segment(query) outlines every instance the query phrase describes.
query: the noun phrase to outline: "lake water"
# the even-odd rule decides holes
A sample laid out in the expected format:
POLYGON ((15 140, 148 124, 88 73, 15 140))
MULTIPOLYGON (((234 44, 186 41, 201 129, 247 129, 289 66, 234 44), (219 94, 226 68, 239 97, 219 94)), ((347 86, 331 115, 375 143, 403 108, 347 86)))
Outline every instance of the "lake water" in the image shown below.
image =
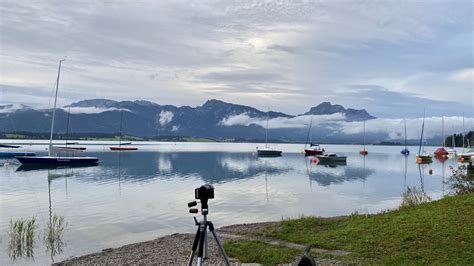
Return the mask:
MULTIPOLYGON (((329 216, 346 215, 356 212, 363 213, 373 213, 399 206, 404 189, 408 186, 423 190, 435 200, 449 192, 442 180, 451 173, 449 168, 458 164, 453 158, 441 163, 434 159, 433 163, 419 167, 415 162, 416 147, 409 148, 413 154, 406 158, 399 153, 402 147, 390 146, 368 146, 369 156, 363 157, 358 154, 360 146, 348 145, 323 145, 327 151, 333 151, 347 156, 347 166, 329 166, 319 165, 301 153, 304 145, 288 144, 272 145, 283 150, 283 156, 276 158, 256 158, 255 147, 263 144, 217 143, 140 143, 138 152, 109 152, 106 145, 87 145, 88 151, 84 154, 100 157, 99 166, 76 168, 23 170, 14 160, 0 160, 0 265, 48 264, 68 258, 140 241, 151 240, 160 236, 177 232, 195 232, 192 215, 188 213, 187 203, 194 199, 194 189, 205 183, 214 184, 216 198, 209 201, 209 218, 218 227, 231 224, 270 221, 305 215, 329 216), (10 219, 28 218, 33 216, 37 217, 38 227, 33 252, 34 257, 10 260, 8 248, 9 240, 8 232, 10 219), (50 214, 62 215, 67 223, 63 236, 65 245, 60 253, 51 255, 43 240, 44 230, 50 219, 50 214)), ((31 150, 44 153, 46 145, 25 146, 31 150)), ((435 148, 429 146, 426 150, 432 153, 435 148)))

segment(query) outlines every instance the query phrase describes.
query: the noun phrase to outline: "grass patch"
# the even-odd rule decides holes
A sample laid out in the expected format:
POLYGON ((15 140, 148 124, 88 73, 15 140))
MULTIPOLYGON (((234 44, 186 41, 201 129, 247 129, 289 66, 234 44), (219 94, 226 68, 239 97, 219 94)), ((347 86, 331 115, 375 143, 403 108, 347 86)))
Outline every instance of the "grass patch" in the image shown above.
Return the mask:
MULTIPOLYGON (((364 263, 387 264, 448 264, 471 265, 474 261, 474 235, 471 231, 474 227, 474 193, 464 195, 449 197, 433 202, 424 204, 414 207, 402 207, 398 210, 374 215, 360 215, 354 214, 349 217, 341 219, 326 219, 314 217, 305 217, 294 220, 286 220, 266 230, 263 235, 302 244, 312 244, 317 247, 329 249, 339 249, 353 252, 352 257, 357 257, 364 263)), ((251 252, 251 247, 241 252, 245 254, 251 252)), ((240 259, 239 253, 236 257, 240 259)))
POLYGON ((9 257, 14 260, 20 257, 33 257, 33 252, 35 236, 35 231, 37 227, 36 218, 32 217, 33 218, 27 219, 10 220, 9 232, 9 236, 10 240, 8 245, 9 257))
POLYGON ((51 219, 51 222, 48 224, 44 234, 43 240, 45 244, 46 248, 53 256, 57 254, 61 254, 66 243, 63 240, 63 233, 66 228, 67 224, 63 216, 61 216, 54 214, 51 219))
POLYGON ((231 257, 238 258, 240 262, 245 263, 254 263, 269 264, 286 263, 293 262, 297 256, 302 254, 302 250, 293 249, 285 247, 279 246, 275 246, 257 241, 227 241, 224 245, 227 254, 231 257))

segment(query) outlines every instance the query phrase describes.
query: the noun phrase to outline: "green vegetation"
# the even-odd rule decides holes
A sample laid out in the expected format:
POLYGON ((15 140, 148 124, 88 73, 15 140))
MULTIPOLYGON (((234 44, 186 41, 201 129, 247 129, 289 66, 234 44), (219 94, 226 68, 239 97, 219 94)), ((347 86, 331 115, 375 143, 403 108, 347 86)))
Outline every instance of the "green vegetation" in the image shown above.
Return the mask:
POLYGON ((425 203, 430 202, 432 199, 425 192, 420 189, 415 188, 417 187, 410 188, 412 187, 407 187, 407 190, 402 194, 402 198, 401 207, 411 207, 419 205, 425 203))
MULTIPOLYGON (((334 257, 338 260, 351 263, 356 262, 367 264, 437 264, 470 265, 474 262, 474 235, 471 231, 474 227, 474 193, 446 197, 438 201, 423 204, 413 207, 401 207, 397 210, 371 215, 364 215, 354 214, 348 217, 338 218, 331 218, 305 217, 293 220, 286 220, 261 232, 262 236, 303 244, 311 244, 315 247, 333 250, 343 250, 353 252, 349 255, 334 257)), ((227 244, 226 248, 232 250, 231 255, 249 262, 249 254, 255 253, 255 243, 247 244, 233 241, 227 244)), ((261 257, 255 257, 254 262, 263 263, 278 263, 282 260, 265 260, 261 257)), ((289 258, 286 262, 294 261, 295 257, 289 258)), ((275 248, 279 252, 282 248, 275 248)))
POLYGON ((472 168, 474 166, 470 165, 468 166, 464 165, 460 165, 457 169, 450 169, 452 170, 452 174, 448 179, 446 183, 449 185, 454 194, 460 195, 464 194, 473 193, 474 191, 474 174, 471 172, 469 172, 468 167, 472 168))
MULTIPOLYGON (((464 146, 467 147, 468 147, 468 140, 471 145, 474 145, 474 131, 471 131, 465 135, 464 146)), ((454 142, 456 147, 462 147, 463 145, 463 135, 462 133, 460 134, 454 134, 454 142)), ((453 135, 450 135, 445 138, 445 142, 446 146, 451 147, 452 147, 452 139, 453 135)))
POLYGON ((257 241, 244 241, 230 241, 225 243, 225 247, 226 253, 230 256, 239 258, 239 262, 246 263, 257 262, 263 264, 268 264, 285 263, 293 261, 302 251, 285 247, 275 246, 264 243, 257 241))
POLYGON ((48 223, 45 232, 43 239, 47 250, 51 252, 52 255, 61 254, 63 250, 65 244, 63 240, 63 233, 66 228, 67 224, 63 216, 61 216, 54 214, 51 219, 50 223, 48 223))
POLYGON ((9 236, 10 240, 8 248, 10 258, 15 259, 19 257, 33 257, 33 251, 35 235, 35 231, 37 227, 36 222, 36 218, 32 217, 31 219, 26 219, 10 220, 9 232, 9 236))

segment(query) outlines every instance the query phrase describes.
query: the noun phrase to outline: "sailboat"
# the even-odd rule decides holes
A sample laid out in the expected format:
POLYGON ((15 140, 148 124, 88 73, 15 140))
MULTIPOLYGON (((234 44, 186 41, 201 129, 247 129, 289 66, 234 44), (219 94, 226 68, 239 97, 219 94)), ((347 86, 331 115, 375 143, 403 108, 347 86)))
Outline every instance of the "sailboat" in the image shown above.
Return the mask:
POLYGON ((304 151, 306 156, 318 155, 322 155, 324 152, 324 150, 320 148, 321 147, 317 144, 313 144, 312 141, 312 136, 311 132, 312 124, 312 116, 309 128, 308 133, 307 141, 306 142, 304 151), (308 145, 308 140, 309 142, 309 147, 307 147, 308 145))
POLYGON ((119 144, 120 145, 116 146, 109 147, 111 151, 134 151, 139 149, 135 147, 122 147, 128 145, 132 144, 130 142, 122 143, 122 136, 123 118, 123 110, 121 110, 120 131, 119 140, 119 144))
POLYGON ((34 156, 37 155, 33 152, 14 151, 7 151, 6 149, 18 149, 22 147, 18 145, 2 144, 0 144, 0 148, 4 148, 5 150, 5 151, 0 150, 0 158, 13 158, 17 156, 34 156))
POLYGON ((71 145, 76 145, 80 143, 76 142, 69 142, 68 139, 69 141, 70 115, 70 107, 69 105, 68 112, 67 120, 66 137, 65 146, 53 146, 53 150, 64 151, 82 151, 86 150, 86 147, 68 146, 71 145))
POLYGON ((452 140, 451 147, 445 150, 447 151, 449 156, 455 156, 457 155, 457 151, 455 149, 455 134, 453 131, 452 140))
POLYGON ((425 121, 424 123, 425 117, 425 113, 423 116, 422 128, 420 140, 419 150, 417 155, 416 156, 416 162, 419 164, 431 163, 432 162, 432 158, 430 155, 426 154, 423 148, 424 144, 423 139, 424 127, 425 121))
POLYGON ((463 162, 461 163, 469 162, 471 161, 471 157, 474 157, 474 149, 472 148, 470 143, 468 139, 467 142, 467 146, 471 148, 469 149, 466 153, 464 148, 465 146, 465 137, 464 120, 464 112, 463 114, 463 130, 462 134, 463 134, 462 153, 459 154, 458 161, 463 162))
POLYGON ((59 60, 59 65, 57 78, 56 85, 54 106, 53 110, 51 126, 50 139, 49 143, 48 156, 17 156, 16 158, 21 164, 28 165, 46 165, 50 166, 59 165, 70 165, 93 164, 97 164, 99 160, 97 157, 85 157, 65 156, 61 156, 53 155, 53 147, 52 142, 54 130, 54 125, 58 92, 60 73, 62 63, 65 59, 59 60))
POLYGON ((273 149, 269 147, 268 146, 268 121, 269 119, 267 114, 266 128, 265 133, 265 148, 261 148, 260 150, 257 146, 257 155, 260 157, 277 157, 281 156, 282 152, 283 151, 273 149))
POLYGON ((401 155, 402 154, 406 156, 408 156, 410 152, 407 147, 407 138, 406 123, 406 119, 404 119, 404 124, 405 140, 405 148, 401 151, 401 155))
POLYGON ((436 157, 446 157, 448 154, 444 147, 445 147, 445 143, 444 128, 444 115, 442 118, 442 136, 443 140, 442 144, 443 146, 435 150, 434 155, 436 157))
POLYGON ((361 153, 359 154, 364 156, 368 155, 368 152, 365 147, 365 121, 364 119, 363 126, 363 146, 362 151, 361 149, 359 153, 361 153))

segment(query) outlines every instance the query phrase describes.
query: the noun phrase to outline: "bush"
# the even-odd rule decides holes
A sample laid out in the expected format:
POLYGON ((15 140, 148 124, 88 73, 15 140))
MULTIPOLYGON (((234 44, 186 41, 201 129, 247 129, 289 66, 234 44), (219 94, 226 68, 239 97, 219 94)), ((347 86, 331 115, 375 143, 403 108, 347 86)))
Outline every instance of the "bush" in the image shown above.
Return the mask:
POLYGON ((468 174, 468 170, 466 165, 461 165, 456 168, 451 167, 452 174, 448 179, 446 182, 447 183, 454 194, 459 195, 470 193, 474 192, 474 177, 472 174, 468 174))

